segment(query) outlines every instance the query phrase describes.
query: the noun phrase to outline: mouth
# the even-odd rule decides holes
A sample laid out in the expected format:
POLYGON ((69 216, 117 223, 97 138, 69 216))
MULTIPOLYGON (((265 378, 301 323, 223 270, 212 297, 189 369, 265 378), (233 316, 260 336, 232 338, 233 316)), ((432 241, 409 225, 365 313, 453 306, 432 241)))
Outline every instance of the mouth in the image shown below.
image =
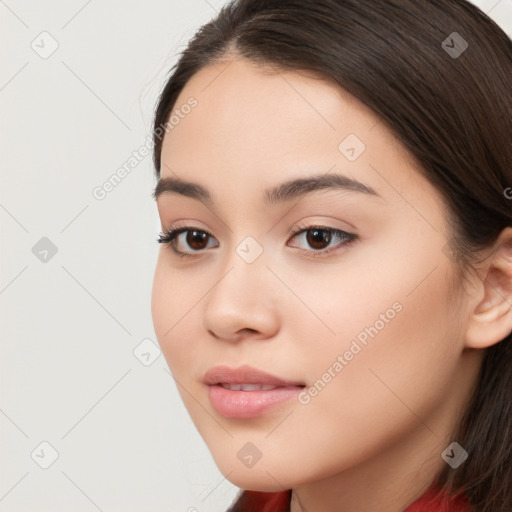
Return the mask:
POLYGON ((215 385, 221 386, 226 389, 233 391, 268 391, 280 388, 305 387, 304 385, 290 386, 264 385, 266 384, 251 384, 247 383, 237 384, 219 383, 215 385))
MULTIPOLYGON (((206 373, 203 379, 203 383, 207 385, 238 386, 242 386, 247 391, 252 391, 251 386, 293 387, 300 386, 305 386, 304 382, 288 380, 266 372, 246 365, 241 366, 237 368, 231 368, 225 365, 210 368, 206 373)), ((257 390, 262 390, 259 388, 253 388, 257 390)))
POLYGON ((260 416, 279 405, 283 405, 295 397, 305 386, 303 382, 290 381, 248 366, 244 366, 234 369, 224 366, 211 368, 206 374, 202 382, 208 386, 208 397, 213 407, 218 413, 227 418, 248 419, 260 416))

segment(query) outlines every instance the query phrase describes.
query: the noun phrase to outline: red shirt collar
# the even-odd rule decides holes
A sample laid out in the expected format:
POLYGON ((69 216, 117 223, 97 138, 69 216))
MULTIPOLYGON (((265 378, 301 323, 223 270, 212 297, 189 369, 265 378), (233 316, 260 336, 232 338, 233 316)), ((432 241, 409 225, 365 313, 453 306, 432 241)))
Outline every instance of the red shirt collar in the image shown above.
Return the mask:
POLYGON ((447 493, 441 490, 433 483, 421 497, 406 508, 403 512, 471 512, 471 507, 466 495, 463 493, 459 493, 450 498, 447 493))
MULTIPOLYGON (((289 512, 292 490, 278 492, 274 492, 244 491, 240 496, 236 502, 228 512, 289 512)), ((403 512, 471 512, 471 508, 466 496, 461 493, 450 499, 442 500, 446 493, 440 493, 435 485, 432 485, 420 498, 408 506, 403 512)))

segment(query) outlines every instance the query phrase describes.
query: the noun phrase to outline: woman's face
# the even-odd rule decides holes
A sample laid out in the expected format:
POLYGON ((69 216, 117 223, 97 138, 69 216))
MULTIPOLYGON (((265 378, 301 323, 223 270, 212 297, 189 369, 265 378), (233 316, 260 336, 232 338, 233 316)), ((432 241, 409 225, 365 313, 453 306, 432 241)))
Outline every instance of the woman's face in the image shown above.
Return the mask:
MULTIPOLYGON (((198 188, 168 187, 156 198, 162 229, 189 227, 174 239, 174 248, 187 255, 181 258, 168 243, 161 245, 153 284, 152 312, 156 335, 190 416, 209 448, 219 468, 235 485, 248 489, 279 490, 349 472, 377 460, 401 460, 404 467, 443 463, 439 453, 451 442, 449 433, 474 373, 465 361, 463 326, 467 316, 463 294, 446 246, 450 238, 446 215, 439 193, 424 179, 381 121, 367 107, 340 89, 313 76, 290 71, 271 72, 241 58, 204 68, 187 83, 175 106, 176 117, 163 141, 161 178, 192 182, 207 190, 212 202, 196 197, 198 188), (302 386, 283 392, 286 399, 259 410, 258 400, 276 396, 280 392, 212 389, 224 404, 215 407, 210 398, 211 387, 202 382, 207 370, 220 365, 236 369, 244 364, 302 386), (229 407, 230 396, 234 401, 246 398, 249 404, 229 407), (279 189, 266 200, 267 190, 279 189), (293 180, 305 181, 282 187, 293 180)), ((382 473, 384 466, 371 466, 382 473)))

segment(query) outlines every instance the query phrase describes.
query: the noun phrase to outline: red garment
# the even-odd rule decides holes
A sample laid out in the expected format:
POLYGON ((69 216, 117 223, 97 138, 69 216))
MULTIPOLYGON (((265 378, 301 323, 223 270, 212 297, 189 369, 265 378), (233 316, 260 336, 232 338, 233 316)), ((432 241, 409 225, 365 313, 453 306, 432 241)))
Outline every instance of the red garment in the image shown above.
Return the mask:
POLYGON ((414 502, 405 509, 404 512, 472 512, 471 506, 465 494, 459 494, 448 500, 442 502, 442 497, 447 496, 446 493, 439 493, 438 488, 433 484, 418 500, 414 502))
MULTIPOLYGON (((239 497, 234 505, 226 512, 290 512, 291 490, 279 492, 267 492, 251 491, 245 490, 239 497)), ((431 486, 421 497, 406 508, 403 512, 473 512, 465 495, 460 494, 445 502, 442 502, 441 495, 436 492, 437 487, 431 486)))

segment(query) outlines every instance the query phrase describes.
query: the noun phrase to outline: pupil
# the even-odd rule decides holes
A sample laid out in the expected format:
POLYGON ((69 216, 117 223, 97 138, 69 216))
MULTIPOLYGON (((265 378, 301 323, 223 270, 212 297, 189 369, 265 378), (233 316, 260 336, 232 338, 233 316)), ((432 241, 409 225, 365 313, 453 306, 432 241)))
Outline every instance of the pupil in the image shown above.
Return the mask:
POLYGON ((323 249, 324 244, 329 245, 331 238, 329 233, 327 230, 319 229, 313 229, 308 231, 307 241, 309 245, 313 248, 318 249, 323 249))
POLYGON ((187 234, 187 244, 191 247, 195 249, 200 250, 202 249, 201 242, 207 241, 206 240, 208 236, 206 233, 199 231, 189 231, 187 234), (200 244, 197 247, 196 244, 200 244))

